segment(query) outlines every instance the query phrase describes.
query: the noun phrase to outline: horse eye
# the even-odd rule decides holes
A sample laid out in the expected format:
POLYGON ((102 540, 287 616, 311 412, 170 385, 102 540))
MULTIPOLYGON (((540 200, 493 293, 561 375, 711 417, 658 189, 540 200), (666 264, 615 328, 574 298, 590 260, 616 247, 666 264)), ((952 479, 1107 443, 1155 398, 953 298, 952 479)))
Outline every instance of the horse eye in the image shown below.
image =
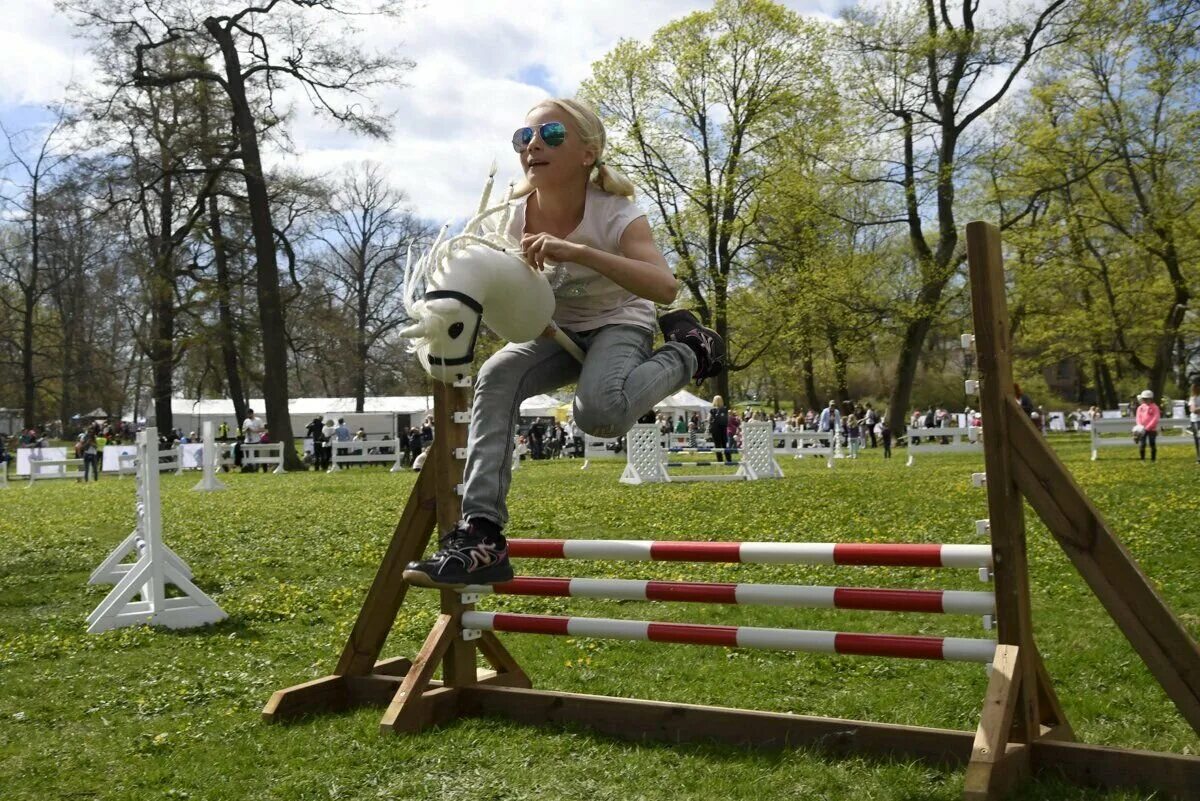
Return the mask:
POLYGON ((448 333, 451 338, 456 338, 464 331, 464 324, 461 322, 455 322, 448 328, 448 333))

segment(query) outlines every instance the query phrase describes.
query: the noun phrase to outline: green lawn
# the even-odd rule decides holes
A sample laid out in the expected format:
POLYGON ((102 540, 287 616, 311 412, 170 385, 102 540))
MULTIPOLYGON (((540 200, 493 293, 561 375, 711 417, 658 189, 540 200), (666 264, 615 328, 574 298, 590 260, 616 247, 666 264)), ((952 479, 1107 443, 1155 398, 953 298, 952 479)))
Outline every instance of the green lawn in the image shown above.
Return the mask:
MULTIPOLYGON (((260 723, 259 713, 271 691, 331 672, 414 478, 372 468, 335 474, 230 475, 226 493, 191 493, 198 476, 162 476, 165 537, 231 619, 212 628, 183 633, 138 628, 88 636, 84 619, 110 588, 85 585, 89 573, 133 526, 133 481, 106 477, 95 485, 55 482, 0 491, 0 796, 19 799, 634 799, 649 798, 954 799, 961 793, 962 774, 899 761, 827 758, 811 752, 758 753, 723 747, 633 744, 577 731, 534 729, 496 720, 465 720, 412 738, 380 736, 377 708, 321 717, 280 728, 260 723)), ((986 516, 984 494, 968 481, 982 461, 964 455, 926 456, 906 470, 903 451, 887 463, 875 451, 827 470, 822 459, 784 460, 785 480, 731 484, 619 485, 620 463, 526 463, 514 478, 510 535, 525 536, 755 540, 973 542, 974 519, 986 516)), ((969 729, 976 725, 987 677, 977 665, 509 635, 504 638, 540 688, 969 729)), ((1200 754, 1198 741, 1036 519, 1028 512, 1037 639, 1076 732, 1089 742, 1200 754)), ((1200 634, 1200 473, 1190 448, 1164 448, 1158 464, 1139 463, 1133 450, 1107 450, 1092 464, 1083 440, 1057 443, 1068 465, 1194 635, 1200 634)), ((700 622, 985 637, 976 618, 560 599, 485 599, 480 608, 700 622)), ((970 571, 630 563, 545 562, 520 566, 529 574, 975 589, 982 586, 970 571)), ((413 591, 401 613, 384 655, 414 654, 433 620, 437 594, 413 591)), ((1047 781, 1027 786, 1023 799, 1138 798, 1136 794, 1101 794, 1047 781)))

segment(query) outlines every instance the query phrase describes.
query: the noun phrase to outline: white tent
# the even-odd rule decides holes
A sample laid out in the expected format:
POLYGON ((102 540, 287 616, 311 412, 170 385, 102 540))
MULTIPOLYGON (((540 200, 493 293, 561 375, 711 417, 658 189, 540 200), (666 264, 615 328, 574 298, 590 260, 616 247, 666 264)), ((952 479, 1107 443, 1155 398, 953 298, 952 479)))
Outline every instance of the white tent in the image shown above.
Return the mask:
POLYGON ((702 416, 707 414, 708 410, 712 408, 712 403, 697 396, 685 389, 682 389, 664 399, 654 406, 655 410, 676 413, 682 413, 700 412, 702 416))
POLYGON ((520 404, 520 417, 554 417, 556 411, 562 402, 547 394, 542 394, 527 399, 520 404))
MULTIPOLYGON (((343 418, 352 431, 362 426, 369 438, 391 437, 399 430, 404 430, 411 426, 420 426, 425 416, 432 413, 432 396, 377 396, 364 398, 364 413, 354 413, 355 399, 345 397, 315 398, 293 398, 288 402, 294 436, 302 437, 306 426, 315 417, 343 418)), ((227 423, 231 436, 241 423, 236 417, 232 399, 208 399, 172 398, 171 405, 174 425, 185 432, 200 431, 203 422, 210 421, 217 425, 222 422, 227 423)), ((265 402, 258 397, 247 401, 260 417, 265 419, 265 402)), ((155 425, 152 407, 149 424, 155 425)))

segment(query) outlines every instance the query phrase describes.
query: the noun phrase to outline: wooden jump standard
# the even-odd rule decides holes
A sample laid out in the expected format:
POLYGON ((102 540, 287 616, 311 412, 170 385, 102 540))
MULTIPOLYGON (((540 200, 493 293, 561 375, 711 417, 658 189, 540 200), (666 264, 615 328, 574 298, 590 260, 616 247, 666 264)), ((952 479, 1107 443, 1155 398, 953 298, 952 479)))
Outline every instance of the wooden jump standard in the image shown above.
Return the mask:
POLYGON ((422 556, 435 530, 447 530, 461 514, 457 489, 467 432, 467 383, 435 385, 435 439, 433 451, 406 504, 390 544, 332 675, 275 692, 262 712, 265 720, 279 723, 309 714, 367 705, 385 706, 381 732, 415 732, 467 715, 499 715, 530 724, 581 724, 615 737, 683 742, 715 741, 751 747, 811 747, 836 754, 866 754, 918 758, 937 764, 965 765, 965 799, 998 799, 1031 774, 1052 771, 1078 783, 1110 787, 1142 787, 1180 798, 1196 798, 1200 785, 1200 757, 1077 744, 1034 642, 1029 595, 1023 501, 1028 501, 1193 729, 1200 733, 1200 650, 1061 463, 1027 419, 1012 394, 1009 330, 999 233, 990 223, 974 222, 967 226, 968 256, 979 368, 998 639, 978 730, 971 732, 529 689, 530 680, 492 631, 473 629, 478 639, 463 638, 462 615, 482 628, 483 617, 455 591, 441 591, 441 612, 416 657, 378 660, 408 588, 400 577, 405 564, 422 556), (476 668, 477 648, 492 669, 476 668), (441 681, 432 678, 440 665, 441 681))

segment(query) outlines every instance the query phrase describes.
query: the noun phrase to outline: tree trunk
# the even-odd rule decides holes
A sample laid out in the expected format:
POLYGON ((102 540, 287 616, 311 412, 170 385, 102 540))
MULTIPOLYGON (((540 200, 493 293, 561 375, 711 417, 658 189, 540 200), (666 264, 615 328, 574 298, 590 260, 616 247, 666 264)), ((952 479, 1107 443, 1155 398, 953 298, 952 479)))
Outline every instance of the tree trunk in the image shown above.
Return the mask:
POLYGON ((815 382, 815 372, 812 348, 806 343, 803 349, 802 368, 803 380, 805 392, 807 398, 808 408, 815 410, 821 408, 820 400, 818 397, 815 382))
POLYGON ((367 331, 368 317, 366 290, 362 288, 359 293, 359 307, 357 311, 357 326, 355 348, 355 373, 354 377, 355 405, 356 412, 360 413, 364 411, 366 387, 366 376, 368 353, 367 331))
MULTIPOLYGON (((718 283, 714 286, 713 323, 713 328, 725 343, 727 356, 727 366, 730 343, 729 338, 727 314, 727 294, 726 287, 718 283)), ((725 399, 726 405, 732 407, 733 403, 730 393, 729 372, 727 368, 715 377, 715 393, 725 399)))
POLYGON ((1094 361, 1094 369, 1097 392, 1097 404, 1103 409, 1118 409, 1119 401, 1111 373, 1107 364, 1101 356, 1095 356, 1094 361))
POLYGON ((31 229, 29 277, 23 292, 22 353, 23 413, 26 428, 37 427, 36 380, 34 372, 34 355, 33 346, 36 303, 40 276, 39 186, 35 176, 31 192, 31 229))
POLYGON ((222 231, 218 197, 213 193, 208 199, 210 232, 213 246, 217 281, 218 334, 228 392, 234 406, 236 418, 239 422, 246 419, 248 406, 240 374, 230 299, 232 294, 228 260, 222 231))
POLYGON ((926 314, 909 323, 905 330, 898 359, 896 375, 896 383, 889 398, 888 415, 888 425, 897 436, 907 429, 907 411, 910 404, 913 385, 919 361, 921 349, 933 320, 926 314))
POLYGON ((168 154, 162 152, 162 189, 159 201, 158 235, 152 243, 153 259, 150 276, 150 292, 151 332, 149 356, 151 362, 156 426, 160 431, 169 432, 174 428, 171 404, 173 385, 175 314, 175 273, 170 239, 173 226, 174 185, 170 171, 168 154))
POLYGON ((273 441, 284 443, 285 469, 302 470, 303 466, 295 450, 289 410, 288 369, 284 311, 281 298, 270 202, 263 171, 254 120, 246 94, 239 56, 232 34, 213 18, 207 18, 205 27, 221 49, 224 60, 228 90, 242 159, 256 261, 256 283, 260 314, 263 361, 263 390, 267 425, 273 441))

